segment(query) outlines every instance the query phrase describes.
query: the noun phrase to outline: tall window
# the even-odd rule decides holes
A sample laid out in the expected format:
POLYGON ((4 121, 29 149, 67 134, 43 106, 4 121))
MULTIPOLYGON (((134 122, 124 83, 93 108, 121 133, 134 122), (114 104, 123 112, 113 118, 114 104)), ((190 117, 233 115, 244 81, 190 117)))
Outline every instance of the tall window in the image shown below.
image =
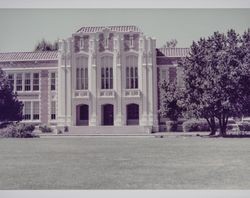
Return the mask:
POLYGON ((8 79, 11 85, 14 87, 14 74, 9 74, 8 77, 8 79))
POLYGON ((169 70, 169 82, 175 82, 177 77, 177 74, 176 67, 170 67, 169 70))
POLYGON ((162 69, 161 72, 161 81, 166 81, 167 73, 166 69, 162 69))
POLYGON ((51 101, 51 120, 55 120, 56 118, 56 101, 51 101))
POLYGON ((113 89, 113 58, 110 56, 105 56, 107 57, 102 57, 101 60, 101 89, 113 89))
POLYGON ((129 89, 137 89, 138 87, 138 60, 137 56, 127 56, 126 59, 126 88, 129 89))
POLYGON ((54 72, 50 74, 50 82, 51 90, 56 90, 56 73, 54 72))
POLYGON ((31 89, 31 77, 30 73, 25 73, 25 91, 30 91, 31 89))
POLYGON ((39 101, 34 101, 33 104, 33 120, 39 120, 39 101))
POLYGON ((33 91, 38 91, 39 89, 39 73, 33 73, 33 91))
POLYGON ((88 58, 84 57, 78 57, 76 60, 76 89, 79 90, 84 90, 88 89, 88 58))
POLYGON ((22 73, 17 73, 16 78, 16 91, 22 91, 22 84, 23 80, 22 77, 22 73))
POLYGON ((24 111, 23 116, 24 114, 24 120, 31 120, 31 102, 29 101, 25 101, 24 104, 24 111))

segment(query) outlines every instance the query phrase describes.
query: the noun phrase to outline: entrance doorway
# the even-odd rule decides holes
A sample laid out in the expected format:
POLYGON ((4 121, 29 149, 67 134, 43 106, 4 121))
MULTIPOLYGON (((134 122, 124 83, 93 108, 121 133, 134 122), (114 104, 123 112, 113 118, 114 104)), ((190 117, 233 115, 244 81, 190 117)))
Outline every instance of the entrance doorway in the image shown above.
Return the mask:
POLYGON ((85 104, 80 104, 82 105, 78 105, 76 108, 76 125, 81 126, 79 125, 87 126, 89 123, 89 106, 85 104))
POLYGON ((107 105, 103 105, 102 108, 102 125, 113 125, 114 123, 114 112, 113 108, 114 109, 112 104, 105 104, 107 105))
POLYGON ((127 108, 127 125, 139 125, 139 105, 135 104, 128 104, 126 110, 127 108))

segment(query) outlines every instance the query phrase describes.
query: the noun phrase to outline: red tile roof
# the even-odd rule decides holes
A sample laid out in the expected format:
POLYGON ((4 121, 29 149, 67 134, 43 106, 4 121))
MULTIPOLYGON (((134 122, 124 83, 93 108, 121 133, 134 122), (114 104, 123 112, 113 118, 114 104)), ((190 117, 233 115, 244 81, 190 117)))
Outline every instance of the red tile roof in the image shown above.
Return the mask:
POLYGON ((58 52, 56 51, 45 51, 41 52, 16 52, 0 53, 0 62, 4 62, 25 61, 43 61, 58 60, 58 52))
POLYGON ((92 33, 99 32, 106 28, 110 29, 111 31, 124 32, 128 32, 132 31, 137 32, 141 32, 141 31, 137 26, 131 25, 129 26, 104 26, 88 27, 83 27, 78 30, 77 33, 83 32, 86 33, 92 33))
POLYGON ((184 57, 188 55, 190 51, 190 49, 188 48, 158 48, 159 51, 163 53, 166 57, 184 57))

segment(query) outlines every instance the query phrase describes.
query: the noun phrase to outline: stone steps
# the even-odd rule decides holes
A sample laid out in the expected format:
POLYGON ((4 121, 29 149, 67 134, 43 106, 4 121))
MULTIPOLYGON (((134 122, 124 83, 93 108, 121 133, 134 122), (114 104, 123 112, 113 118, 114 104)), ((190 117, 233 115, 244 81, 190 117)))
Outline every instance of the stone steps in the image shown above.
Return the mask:
POLYGON ((65 134, 75 134, 75 135, 80 134, 84 134, 103 135, 134 135, 147 134, 151 133, 151 127, 141 126, 69 126, 69 131, 64 133, 65 134))

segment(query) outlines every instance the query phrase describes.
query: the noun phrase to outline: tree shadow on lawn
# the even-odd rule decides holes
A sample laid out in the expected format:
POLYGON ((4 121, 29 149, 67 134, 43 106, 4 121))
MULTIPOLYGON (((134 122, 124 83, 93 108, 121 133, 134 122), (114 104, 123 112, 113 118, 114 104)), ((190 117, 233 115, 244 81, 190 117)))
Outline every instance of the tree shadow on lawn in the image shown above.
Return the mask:
POLYGON ((197 134, 197 136, 198 136, 206 138, 221 138, 219 137, 224 138, 250 138, 250 134, 230 134, 222 136, 220 135, 203 135, 197 134))

